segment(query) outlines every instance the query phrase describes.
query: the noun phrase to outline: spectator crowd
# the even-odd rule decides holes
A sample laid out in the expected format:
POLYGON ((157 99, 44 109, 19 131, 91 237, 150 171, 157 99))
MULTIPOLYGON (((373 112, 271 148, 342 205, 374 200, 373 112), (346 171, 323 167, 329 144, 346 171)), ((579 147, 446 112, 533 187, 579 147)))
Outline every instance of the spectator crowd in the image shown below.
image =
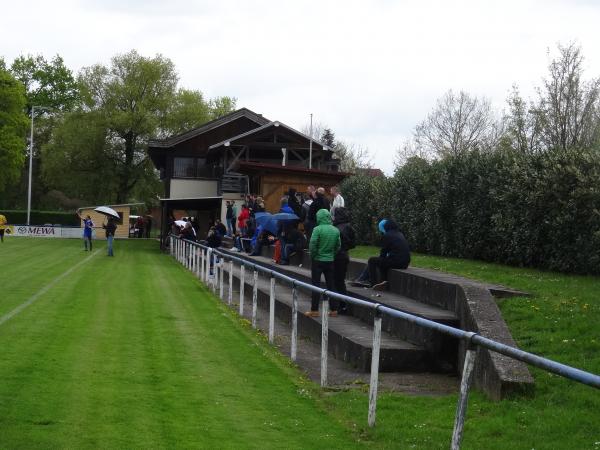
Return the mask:
MULTIPOLYGON (((313 285, 319 286, 324 276, 327 290, 346 294, 346 276, 350 260, 349 251, 356 246, 356 235, 341 192, 337 186, 330 188, 330 199, 326 195, 326 190, 322 187, 307 186, 307 192, 301 195, 292 188, 282 197, 279 211, 272 215, 266 212, 263 197, 249 194, 238 212, 233 201, 226 201, 225 225, 218 219, 210 223, 207 236, 199 242, 213 248, 220 248, 226 235, 234 241, 232 251, 244 252, 252 256, 260 256, 264 246, 274 246, 273 259, 276 264, 288 265, 294 255, 308 249, 311 260, 311 279, 313 285)), ((382 219, 377 226, 382 234, 380 256, 370 258, 365 269, 353 284, 384 291, 388 285, 388 270, 393 269, 406 269, 410 263, 410 250, 406 238, 393 220, 382 219)), ((190 219, 175 221, 173 217, 171 228, 172 233, 188 240, 197 241, 197 225, 190 219)), ((318 316, 320 297, 313 292, 311 310, 305 313, 309 316, 318 316)), ((347 313, 346 305, 332 302, 330 316, 347 313)))

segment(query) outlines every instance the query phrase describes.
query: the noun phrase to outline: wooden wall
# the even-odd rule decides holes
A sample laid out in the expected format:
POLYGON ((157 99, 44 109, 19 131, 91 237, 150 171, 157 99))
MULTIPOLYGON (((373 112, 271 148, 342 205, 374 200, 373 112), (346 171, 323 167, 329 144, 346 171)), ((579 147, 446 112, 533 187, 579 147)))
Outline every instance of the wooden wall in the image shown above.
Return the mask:
MULTIPOLYGON (((105 232, 101 225, 107 223, 107 217, 94 211, 92 207, 88 209, 82 209, 80 213, 82 217, 90 216, 95 226, 94 228, 96 236, 95 237, 99 239, 105 239, 105 232)), ((123 215, 123 224, 117 224, 117 229, 115 234, 115 238, 129 238, 129 224, 130 206, 123 206, 121 207, 117 206, 111 208, 123 215)), ((83 221, 81 221, 81 227, 83 227, 83 221)))
POLYGON ((313 185, 316 187, 324 187, 326 190, 326 194, 329 198, 329 189, 339 183, 337 180, 325 175, 314 175, 273 174, 261 175, 260 188, 260 195, 262 195, 265 201, 265 207, 268 212, 275 213, 279 211, 281 204, 281 199, 288 191, 290 187, 295 188, 298 193, 305 193, 309 185, 313 185))

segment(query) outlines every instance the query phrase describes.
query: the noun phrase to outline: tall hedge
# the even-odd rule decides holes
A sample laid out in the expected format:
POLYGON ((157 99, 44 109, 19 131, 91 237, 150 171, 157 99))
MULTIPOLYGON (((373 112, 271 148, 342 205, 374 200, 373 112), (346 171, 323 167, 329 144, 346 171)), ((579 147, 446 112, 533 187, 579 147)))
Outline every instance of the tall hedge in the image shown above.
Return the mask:
POLYGON ((373 243, 377 235, 374 224, 378 218, 393 217, 400 224, 415 251, 447 256, 465 257, 525 266, 530 266, 577 273, 600 273, 600 155, 598 150, 569 149, 530 154, 518 153, 512 150, 499 150, 488 153, 473 152, 432 161, 414 158, 398 169, 393 177, 376 179, 362 176, 351 177, 343 183, 342 190, 357 229, 364 243, 373 243))
MULTIPOLYGON (((80 226, 80 219, 72 212, 48 211, 43 211, 31 210, 30 223, 33 225, 43 225, 47 224, 69 226, 80 226)), ((0 210, 0 214, 2 214, 6 217, 9 224, 26 224, 27 220, 27 211, 21 210, 0 210)))

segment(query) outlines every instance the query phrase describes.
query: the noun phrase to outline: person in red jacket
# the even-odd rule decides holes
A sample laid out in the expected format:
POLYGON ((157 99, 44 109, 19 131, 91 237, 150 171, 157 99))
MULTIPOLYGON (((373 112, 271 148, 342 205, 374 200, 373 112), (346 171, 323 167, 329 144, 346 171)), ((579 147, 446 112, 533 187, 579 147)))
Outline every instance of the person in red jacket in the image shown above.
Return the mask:
POLYGON ((250 211, 247 205, 243 205, 240 213, 238 217, 238 229, 239 229, 242 236, 246 236, 246 232, 247 222, 250 217, 250 211))

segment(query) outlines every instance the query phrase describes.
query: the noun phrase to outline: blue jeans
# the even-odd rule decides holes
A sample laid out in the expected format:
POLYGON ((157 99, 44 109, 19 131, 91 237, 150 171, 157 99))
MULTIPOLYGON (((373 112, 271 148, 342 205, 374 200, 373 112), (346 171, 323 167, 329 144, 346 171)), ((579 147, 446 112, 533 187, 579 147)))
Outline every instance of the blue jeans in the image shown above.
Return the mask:
POLYGON ((289 263, 289 255, 294 252, 296 251, 296 247, 294 244, 290 243, 285 243, 281 248, 281 262, 284 263, 289 263))
POLYGON ((107 244, 108 252, 108 256, 114 256, 113 251, 113 244, 114 236, 110 235, 107 238, 107 244))

